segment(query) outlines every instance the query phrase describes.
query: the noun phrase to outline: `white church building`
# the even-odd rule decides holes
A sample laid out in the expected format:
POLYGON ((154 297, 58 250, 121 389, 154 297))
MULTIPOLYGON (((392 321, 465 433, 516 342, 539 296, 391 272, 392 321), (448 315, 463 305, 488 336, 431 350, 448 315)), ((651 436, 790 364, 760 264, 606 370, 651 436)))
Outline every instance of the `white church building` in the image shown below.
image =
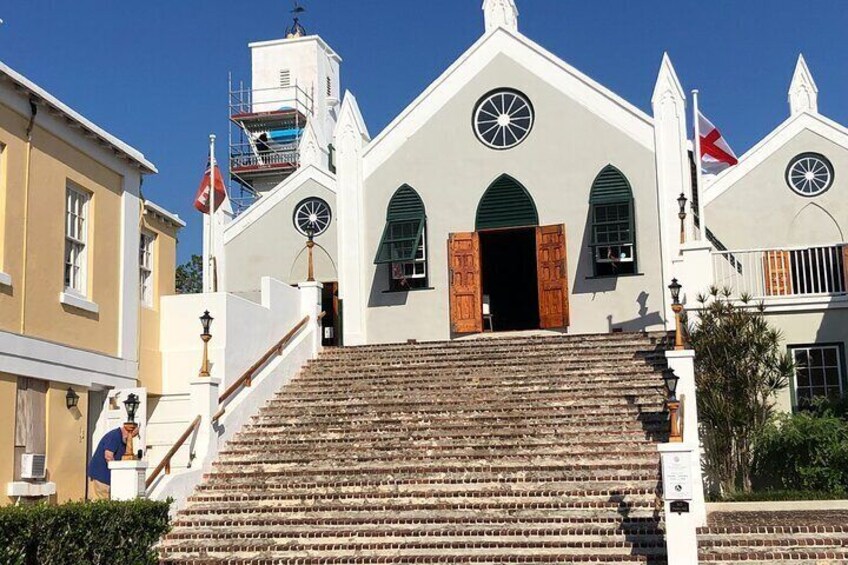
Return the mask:
POLYGON ((234 181, 254 198, 225 228, 217 250, 221 290, 257 301, 263 276, 295 285, 308 277, 308 237, 314 238, 314 275, 323 284, 324 344, 351 345, 454 339, 481 333, 530 330, 575 333, 664 330, 674 326, 668 284, 676 277, 683 285, 687 308, 697 308, 695 297, 715 285, 762 303, 797 360, 797 375, 783 402, 786 409, 812 397, 841 395, 844 390, 848 256, 844 231, 848 225, 848 129, 819 113, 818 88, 802 56, 788 90, 789 116, 728 169, 696 186, 691 141, 691 104, 668 55, 657 54, 659 69, 649 115, 519 32, 519 15, 514 0, 486 0, 484 34, 383 130, 371 135, 352 92, 344 91, 340 79, 341 58, 325 41, 295 25, 284 39, 251 43, 253 84, 240 90, 230 116, 240 138, 231 145, 230 171, 234 181))

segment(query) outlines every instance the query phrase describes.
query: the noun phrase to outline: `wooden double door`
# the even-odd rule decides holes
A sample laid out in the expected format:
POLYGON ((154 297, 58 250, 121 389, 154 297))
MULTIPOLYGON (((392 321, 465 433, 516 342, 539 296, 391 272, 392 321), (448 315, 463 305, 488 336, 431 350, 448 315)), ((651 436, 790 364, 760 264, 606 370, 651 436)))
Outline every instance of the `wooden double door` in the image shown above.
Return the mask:
MULTIPOLYGON (((448 247, 450 288, 451 329, 454 334, 479 333, 483 331, 483 303, 482 256, 479 232, 453 233, 449 238, 448 247)), ((566 328, 569 324, 569 308, 566 239, 565 225, 535 227, 536 251, 536 266, 539 318, 539 326, 543 329, 566 328)))

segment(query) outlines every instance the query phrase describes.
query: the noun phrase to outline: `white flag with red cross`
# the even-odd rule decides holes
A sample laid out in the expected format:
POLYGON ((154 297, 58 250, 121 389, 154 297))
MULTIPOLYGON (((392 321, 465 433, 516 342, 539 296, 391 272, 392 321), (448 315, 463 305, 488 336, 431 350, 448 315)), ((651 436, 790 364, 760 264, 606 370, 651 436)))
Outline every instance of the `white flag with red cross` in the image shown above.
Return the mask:
POLYGON ((701 164, 703 171, 708 174, 716 174, 738 163, 737 157, 718 129, 698 110, 700 142, 701 164))

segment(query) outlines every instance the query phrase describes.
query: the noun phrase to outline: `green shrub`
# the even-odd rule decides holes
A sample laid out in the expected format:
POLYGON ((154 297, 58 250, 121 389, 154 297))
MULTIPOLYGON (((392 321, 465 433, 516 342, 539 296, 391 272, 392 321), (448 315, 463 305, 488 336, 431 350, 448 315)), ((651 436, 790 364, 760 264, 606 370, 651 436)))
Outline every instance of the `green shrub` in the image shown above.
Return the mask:
POLYGON ((170 503, 140 500, 131 502, 115 502, 71 503, 60 505, 43 504, 0 508, 0 563, 6 565, 156 565, 157 558, 151 547, 170 529, 168 515, 170 503))
POLYGON ((757 489, 812 491, 835 493, 848 491, 848 423, 828 410, 817 412, 802 412, 792 415, 782 415, 775 418, 763 431, 755 441, 754 481, 757 489))

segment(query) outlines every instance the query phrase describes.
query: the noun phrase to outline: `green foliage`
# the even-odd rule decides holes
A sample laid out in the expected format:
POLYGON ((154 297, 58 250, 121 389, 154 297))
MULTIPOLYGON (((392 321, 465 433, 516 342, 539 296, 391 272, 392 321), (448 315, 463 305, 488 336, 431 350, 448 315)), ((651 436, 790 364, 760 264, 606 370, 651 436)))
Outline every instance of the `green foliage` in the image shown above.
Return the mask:
POLYGON ((714 490, 724 496, 740 490, 747 492, 752 490, 751 472, 753 461, 753 442, 770 420, 774 412, 775 394, 787 386, 794 369, 791 357, 781 345, 781 334, 769 325, 763 313, 763 305, 753 305, 747 297, 735 302, 729 298, 730 293, 713 288, 708 296, 698 297, 702 307, 699 322, 690 328, 691 342, 696 352, 696 382, 698 389, 698 407, 704 451, 705 475, 714 490))
POLYGON ((176 272, 176 291, 180 294, 194 294, 201 293, 203 289, 202 284, 202 257, 198 255, 192 255, 191 259, 185 263, 177 267, 176 272))
POLYGON ((153 565, 158 562, 152 547, 169 528, 169 502, 139 500, 130 502, 107 501, 90 503, 70 503, 62 505, 41 504, 26 506, 0 507, 0 563, 11 565, 153 565))
POLYGON ((749 493, 738 492, 722 497, 710 497, 707 502, 751 502, 774 501, 807 501, 830 500, 841 500, 845 499, 848 493, 841 491, 830 492, 824 491, 769 490, 762 490, 749 493))
POLYGON ((755 445, 754 482, 757 488, 774 489, 788 489, 842 493, 848 492, 848 422, 836 416, 828 408, 817 412, 802 412, 792 415, 783 414, 777 417, 761 431, 755 445))

